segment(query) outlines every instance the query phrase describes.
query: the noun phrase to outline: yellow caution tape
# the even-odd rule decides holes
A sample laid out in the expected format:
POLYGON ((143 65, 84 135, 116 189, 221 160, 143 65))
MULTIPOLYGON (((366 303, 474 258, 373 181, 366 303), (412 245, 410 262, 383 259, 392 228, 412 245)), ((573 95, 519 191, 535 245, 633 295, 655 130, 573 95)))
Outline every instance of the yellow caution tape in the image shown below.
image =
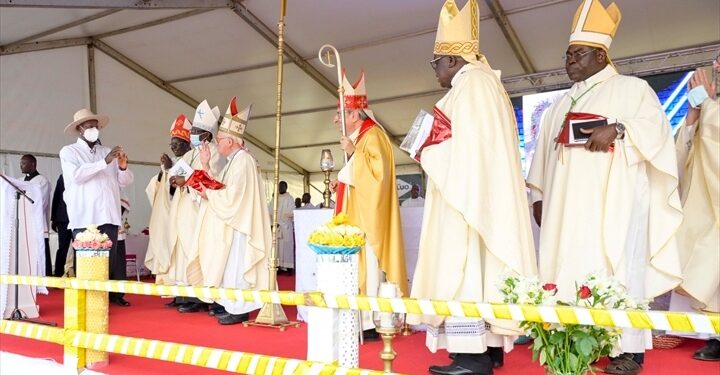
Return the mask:
POLYGON ((613 327, 666 330, 715 334, 720 334, 720 314, 659 311, 593 309, 570 306, 543 306, 496 304, 473 302, 443 301, 397 298, 384 298, 365 296, 331 295, 315 292, 302 293, 290 291, 266 291, 180 286, 170 286, 128 281, 92 281, 72 279, 26 276, 0 275, 0 284, 44 285, 65 288, 119 292, 146 295, 167 295, 197 297, 216 299, 221 295, 229 300, 289 305, 323 307, 343 309, 405 313, 433 316, 448 316, 472 318, 499 319, 567 324, 598 325, 613 327))
POLYGON ((2 320, 0 324, 0 333, 62 344, 69 341, 75 347, 147 358, 239 373, 264 375, 269 374, 278 375, 287 374, 302 375, 309 374, 338 375, 383 375, 381 371, 342 368, 332 364, 323 363, 226 350, 154 340, 85 332, 21 322, 2 320))

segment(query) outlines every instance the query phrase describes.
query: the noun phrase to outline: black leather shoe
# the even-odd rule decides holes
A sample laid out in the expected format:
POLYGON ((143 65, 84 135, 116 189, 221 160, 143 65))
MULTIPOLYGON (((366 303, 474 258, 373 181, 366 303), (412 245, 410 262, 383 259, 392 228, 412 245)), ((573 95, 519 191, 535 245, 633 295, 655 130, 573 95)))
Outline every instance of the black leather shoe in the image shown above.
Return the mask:
POLYGON ((363 330, 363 340, 366 341, 375 341, 380 340, 380 336, 378 332, 373 329, 363 330))
POLYGON ((130 304, 128 301, 121 297, 117 298, 110 300, 110 302, 116 305, 124 307, 130 306, 130 304))
POLYGON ((716 339, 712 339, 707 341, 706 345, 698 350, 693 354, 693 358, 698 360, 707 361, 720 361, 720 342, 716 339))
POLYGON ((485 373, 476 372, 454 364, 444 366, 433 366, 429 367, 429 372, 433 374, 440 375, 492 375, 492 369, 490 373, 484 372, 485 373))
POLYGON ((226 316, 222 318, 218 319, 218 323, 222 325, 231 325, 241 323, 246 321, 249 320, 249 314, 245 313, 247 314, 229 314, 226 316))
POLYGON ((219 314, 226 312, 225 308, 221 305, 216 303, 214 303, 209 306, 208 315, 212 316, 216 316, 219 314))
POLYGON ((233 315, 226 311, 222 311, 224 312, 215 313, 213 316, 219 320, 228 316, 233 315))
POLYGON ((191 303, 184 304, 179 307, 178 310, 181 313, 193 313, 203 311, 207 311, 208 309, 208 305, 204 303, 200 303, 190 302, 191 303))
POLYGON ((171 308, 177 307, 181 305, 181 303, 179 303, 177 298, 172 298, 174 299, 170 302, 163 305, 166 307, 171 308))
POLYGON ((496 347, 488 347, 486 352, 490 357, 492 361, 493 365, 493 368, 499 368, 503 366, 504 364, 504 353, 502 348, 496 347))

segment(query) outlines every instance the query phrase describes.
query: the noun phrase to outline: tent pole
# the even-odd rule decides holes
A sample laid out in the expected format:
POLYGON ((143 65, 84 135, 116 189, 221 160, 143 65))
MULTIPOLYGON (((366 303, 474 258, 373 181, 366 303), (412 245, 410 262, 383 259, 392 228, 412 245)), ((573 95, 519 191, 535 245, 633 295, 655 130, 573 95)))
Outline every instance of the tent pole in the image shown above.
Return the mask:
POLYGON ((88 66, 88 73, 89 95, 89 99, 90 109, 93 113, 97 113, 97 107, 96 86, 95 63, 94 45, 88 44, 87 48, 88 66))
MULTIPOLYGON (((286 0, 280 0, 280 18, 278 22, 278 32, 277 85, 276 108, 275 138, 274 159, 274 182, 273 187, 274 191, 273 200, 272 225, 272 243, 268 267, 269 280, 268 290, 277 290, 278 250, 278 221, 280 158, 281 124, 282 114, 282 95, 283 73, 284 21, 286 10, 286 0)), ((265 303, 254 321, 248 321, 243 323, 244 326, 252 325, 265 327, 276 328, 284 331, 287 326, 292 326, 299 327, 299 322, 290 322, 287 318, 282 305, 273 303, 265 303)))

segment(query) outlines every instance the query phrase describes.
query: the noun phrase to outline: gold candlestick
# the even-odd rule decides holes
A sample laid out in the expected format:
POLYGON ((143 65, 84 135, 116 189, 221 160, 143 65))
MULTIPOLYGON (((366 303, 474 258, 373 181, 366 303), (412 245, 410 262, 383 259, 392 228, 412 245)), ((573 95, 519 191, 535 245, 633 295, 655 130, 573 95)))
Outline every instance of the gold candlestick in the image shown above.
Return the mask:
MULTIPOLYGON (((383 342, 383 350, 379 353, 384 365, 384 373, 392 373, 392 364, 397 354, 392 348, 392 341, 399 332, 405 321, 405 313, 373 311, 373 322, 377 331, 380 335, 383 342)), ((399 289, 396 283, 384 282, 380 286, 378 292, 378 297, 391 298, 396 298, 399 294, 399 289)))
POLYGON ((392 341, 399 331, 399 328, 376 328, 376 330, 380 335, 383 342, 383 349, 380 353, 380 356, 383 361, 383 373, 392 373, 392 364, 397 355, 397 354, 392 348, 392 341))
POLYGON ((410 327, 410 325, 406 323, 405 323, 401 331, 401 335, 404 336, 409 336, 413 334, 414 332, 410 327))

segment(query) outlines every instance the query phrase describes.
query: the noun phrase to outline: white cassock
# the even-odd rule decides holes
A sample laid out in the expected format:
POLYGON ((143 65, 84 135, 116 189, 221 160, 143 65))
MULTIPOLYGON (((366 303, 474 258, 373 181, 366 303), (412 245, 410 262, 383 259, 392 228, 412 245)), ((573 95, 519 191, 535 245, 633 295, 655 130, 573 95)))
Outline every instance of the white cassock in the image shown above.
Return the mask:
POLYGON ((44 226, 44 238, 48 238, 49 236, 50 205, 51 187, 50 183, 44 175, 38 174, 28 181, 39 186, 44 200, 43 211, 45 215, 44 226))
MULTIPOLYGON (((575 83, 568 92, 550 107, 543 118, 541 132, 528 178, 532 202, 543 201, 540 243, 540 274, 542 282, 555 282, 558 286, 558 300, 575 300, 575 285, 592 272, 604 271, 620 280, 632 297, 650 299, 675 288, 679 284, 681 272, 675 236, 682 219, 679 196, 676 160, 670 124, 654 92, 644 80, 619 74, 609 65, 583 82, 575 83), (626 128, 624 139, 614 141, 614 152, 590 152, 581 147, 556 146, 554 141, 574 100, 572 111, 600 115, 624 124, 626 128)), ((625 329, 621 344, 623 352, 638 353, 651 348, 650 331, 625 329)))
POLYGON ((167 242, 170 207, 172 197, 170 194, 170 189, 168 173, 163 170, 161 176, 154 175, 150 180, 145 191, 151 206, 151 212, 149 222, 149 239, 147 251, 144 263, 147 268, 155 275, 157 284, 163 284, 169 269, 171 258, 171 252, 167 242))
MULTIPOLYGON (((23 190, 36 203, 32 204, 23 197, 17 202, 15 189, 4 180, 0 178, 0 274, 14 274, 15 264, 16 202, 18 203, 19 221, 19 241, 18 248, 19 260, 18 264, 19 270, 18 274, 25 275, 44 276, 45 266, 45 259, 43 231, 45 218, 43 209, 45 198, 39 185, 8 177, 11 182, 23 190)), ((47 289, 43 287, 25 286, 20 285, 18 289, 18 307, 31 318, 38 317, 39 313, 35 300, 35 293, 47 294, 47 289)), ((8 285, 3 283, 0 287, 0 313, 2 318, 8 318, 14 309, 14 292, 8 293, 8 285)))
MULTIPOLYGON (((287 192, 284 194, 280 194, 278 201, 278 253, 279 267, 292 269, 295 268, 294 249, 293 213, 295 207, 294 198, 287 192)), ((273 201, 269 202, 269 211, 271 216, 273 215, 272 210, 273 201)))
POLYGON ((406 200, 402 202, 401 207, 423 207, 425 203, 425 202, 424 198, 420 197, 414 199, 412 198, 406 199, 406 200))

